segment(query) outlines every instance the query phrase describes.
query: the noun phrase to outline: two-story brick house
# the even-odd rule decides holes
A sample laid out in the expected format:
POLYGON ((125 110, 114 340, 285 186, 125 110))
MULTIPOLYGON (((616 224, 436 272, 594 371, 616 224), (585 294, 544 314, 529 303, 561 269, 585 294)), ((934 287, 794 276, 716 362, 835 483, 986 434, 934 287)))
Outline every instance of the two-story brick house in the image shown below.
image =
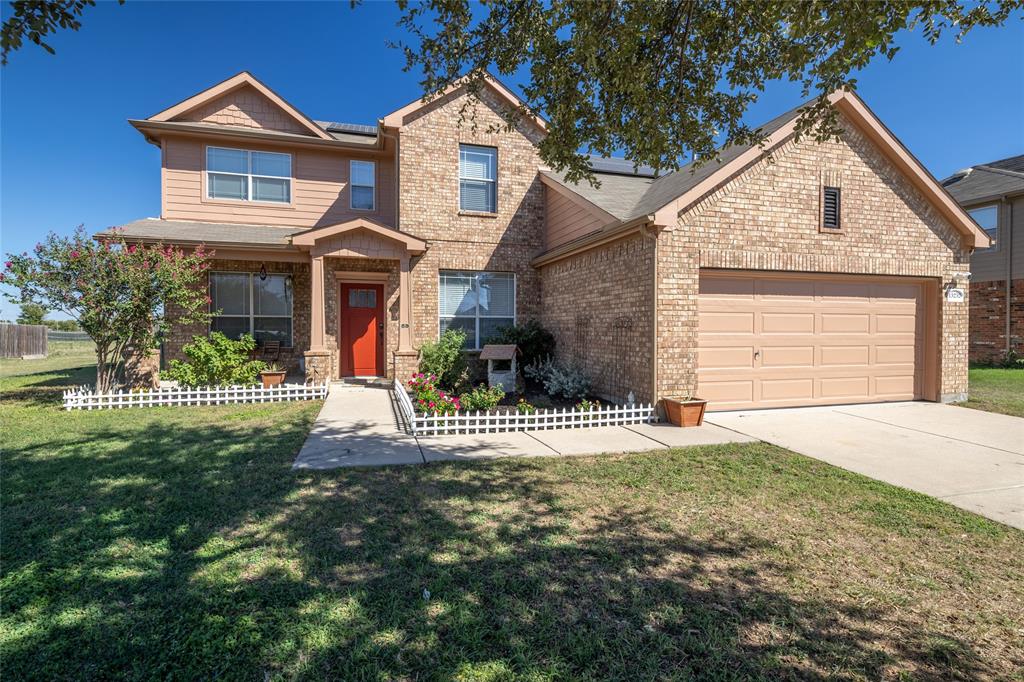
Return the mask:
MULTIPOLYGON (((502 110, 520 104, 512 92, 491 78, 475 103, 459 85, 428 104, 418 101, 382 117, 374 127, 313 121, 249 74, 244 72, 147 119, 130 121, 161 153, 162 215, 122 226, 125 239, 215 248, 209 284, 213 308, 219 311, 209 328, 281 341, 286 361, 319 377, 406 376, 415 368, 418 346, 449 326, 466 329, 471 350, 480 347, 495 328, 537 317, 557 335, 559 356, 582 364, 601 394, 617 400, 632 392, 640 401, 699 392, 716 409, 911 399, 952 400, 967 393, 967 303, 947 299, 946 290, 959 286, 972 249, 989 239, 854 94, 832 96, 846 131, 840 140, 821 144, 793 138, 797 109, 764 125, 765 147, 724 149, 719 162, 660 176, 611 159, 593 162, 600 187, 571 183, 542 166, 535 147, 547 131, 541 118, 521 118, 515 130, 506 130, 502 110), (473 108, 473 122, 459 120, 467 100, 473 108)), ((175 358, 190 338, 209 329, 178 325, 164 347, 175 358)))
POLYGON ((966 168, 943 180, 943 186, 968 212, 992 239, 990 247, 977 249, 971 258, 970 311, 969 328, 971 361, 984 363, 998 360, 1009 353, 1024 354, 1024 236, 1024 154, 966 168))

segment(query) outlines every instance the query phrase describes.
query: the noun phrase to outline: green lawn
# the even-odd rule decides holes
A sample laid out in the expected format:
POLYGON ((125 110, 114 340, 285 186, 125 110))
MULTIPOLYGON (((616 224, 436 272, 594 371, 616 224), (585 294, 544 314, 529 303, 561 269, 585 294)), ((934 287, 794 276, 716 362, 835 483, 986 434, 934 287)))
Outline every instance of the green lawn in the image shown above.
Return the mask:
POLYGON ((922 677, 935 679, 1012 677, 1024 667, 1022 583, 1024 579, 1024 534, 918 494, 903 491, 764 444, 696 448, 649 455, 500 461, 357 471, 293 472, 289 465, 319 407, 312 403, 62 413, 55 405, 62 383, 81 380, 89 372, 51 366, 37 375, 0 378, 0 442, 4 446, 0 650, 5 679, 198 679, 478 680, 840 678, 922 677))
POLYGON ((967 407, 1015 416, 1024 417, 1024 369, 971 368, 969 372, 969 400, 961 405, 967 407))

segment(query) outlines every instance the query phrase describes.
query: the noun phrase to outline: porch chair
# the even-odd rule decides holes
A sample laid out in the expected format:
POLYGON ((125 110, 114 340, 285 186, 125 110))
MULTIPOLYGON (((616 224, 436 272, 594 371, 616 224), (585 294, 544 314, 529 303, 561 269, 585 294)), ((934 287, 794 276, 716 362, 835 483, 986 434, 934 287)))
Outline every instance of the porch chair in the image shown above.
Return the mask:
POLYGON ((277 362, 280 358, 281 346, 280 341, 274 340, 266 340, 261 345, 259 349, 260 359, 266 362, 277 362))

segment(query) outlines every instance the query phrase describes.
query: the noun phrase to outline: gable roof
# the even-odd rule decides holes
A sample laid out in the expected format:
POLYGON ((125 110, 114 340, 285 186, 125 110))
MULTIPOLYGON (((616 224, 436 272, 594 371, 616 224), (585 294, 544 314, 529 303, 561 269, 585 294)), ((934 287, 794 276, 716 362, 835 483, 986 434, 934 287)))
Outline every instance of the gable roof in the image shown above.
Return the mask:
POLYGON ((943 186, 961 205, 969 205, 998 199, 1004 196, 1024 193, 1024 154, 962 169, 941 182, 943 186))
POLYGON ((356 218, 351 220, 331 225, 310 229, 294 236, 292 242, 295 246, 304 247, 312 247, 321 239, 346 233, 357 230, 364 230, 372 233, 382 238, 403 244, 410 253, 418 254, 426 251, 426 242, 406 233, 365 218, 356 218))
POLYGON ((316 137, 327 140, 334 139, 329 133, 248 72, 243 71, 152 116, 145 120, 159 122, 169 122, 210 102, 224 95, 244 87, 251 87, 270 100, 292 118, 303 128, 316 137))
MULTIPOLYGON (((380 120, 383 126, 398 128, 405 124, 406 119, 426 106, 430 106, 433 102, 450 94, 465 86, 470 77, 466 76, 452 83, 429 101, 425 102, 420 98, 388 114, 380 120)), ((525 102, 489 72, 485 71, 482 74, 483 83, 502 99, 514 108, 520 108, 527 109, 525 102)), ((525 118, 543 131, 547 132, 547 123, 541 116, 532 113, 525 118)))
MULTIPOLYGON (((652 223, 663 226, 673 226, 679 214, 696 204, 700 199, 724 184, 770 151, 789 139, 795 132, 797 120, 808 102, 786 112, 757 128, 766 138, 762 145, 735 145, 721 150, 717 160, 696 167, 691 163, 656 180, 639 176, 618 178, 606 173, 597 173, 603 187, 594 190, 588 183, 567 183, 560 174, 548 173, 549 178, 560 183, 588 202, 598 206, 616 217, 624 229, 647 216, 652 223)), ((898 140, 855 93, 838 91, 828 96, 829 101, 868 137, 883 153, 967 239, 970 246, 987 246, 991 240, 927 170, 898 140)), ((572 250, 559 249, 559 257, 586 247, 589 240, 584 236, 572 250)), ((594 234, 593 240, 605 239, 613 225, 594 234)), ((543 254, 539 260, 546 260, 549 254, 543 254)))

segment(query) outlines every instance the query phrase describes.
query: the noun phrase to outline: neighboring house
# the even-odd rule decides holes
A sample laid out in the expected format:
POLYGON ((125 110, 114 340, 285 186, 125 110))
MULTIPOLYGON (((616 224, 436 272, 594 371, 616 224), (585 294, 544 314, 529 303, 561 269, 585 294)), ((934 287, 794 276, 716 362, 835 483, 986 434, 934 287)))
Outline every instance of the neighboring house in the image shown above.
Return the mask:
MULTIPOLYGON (((615 159, 593 161, 600 188, 571 183, 542 166, 536 147, 547 131, 543 119, 525 117, 510 131, 500 113, 520 104, 513 93, 490 77, 467 121, 459 125, 469 94, 459 85, 429 103, 414 102, 367 126, 314 121, 244 72, 147 119, 130 121, 161 152, 162 216, 122 226, 125 239, 215 248, 210 283, 215 330, 282 342, 285 361, 318 377, 407 376, 415 370, 418 346, 453 326, 467 331, 470 349, 477 349, 502 325, 538 317, 557 336, 559 357, 584 367, 600 395, 617 400, 700 394, 717 409, 913 399, 960 400, 967 392, 967 306, 948 300, 943 291, 962 283, 972 248, 989 244, 986 235, 853 93, 831 96, 845 130, 841 140, 821 144, 794 140, 795 109, 765 125, 766 147, 724 149, 719 162, 658 176, 615 159)), ((168 357, 180 357, 182 345, 208 328, 179 325, 164 346, 168 357)))
POLYGON ((1010 353, 1024 354, 1024 155, 966 168, 944 180, 942 185, 968 212, 993 240, 991 246, 977 249, 971 258, 970 311, 970 361, 975 362, 992 362, 1010 353))

